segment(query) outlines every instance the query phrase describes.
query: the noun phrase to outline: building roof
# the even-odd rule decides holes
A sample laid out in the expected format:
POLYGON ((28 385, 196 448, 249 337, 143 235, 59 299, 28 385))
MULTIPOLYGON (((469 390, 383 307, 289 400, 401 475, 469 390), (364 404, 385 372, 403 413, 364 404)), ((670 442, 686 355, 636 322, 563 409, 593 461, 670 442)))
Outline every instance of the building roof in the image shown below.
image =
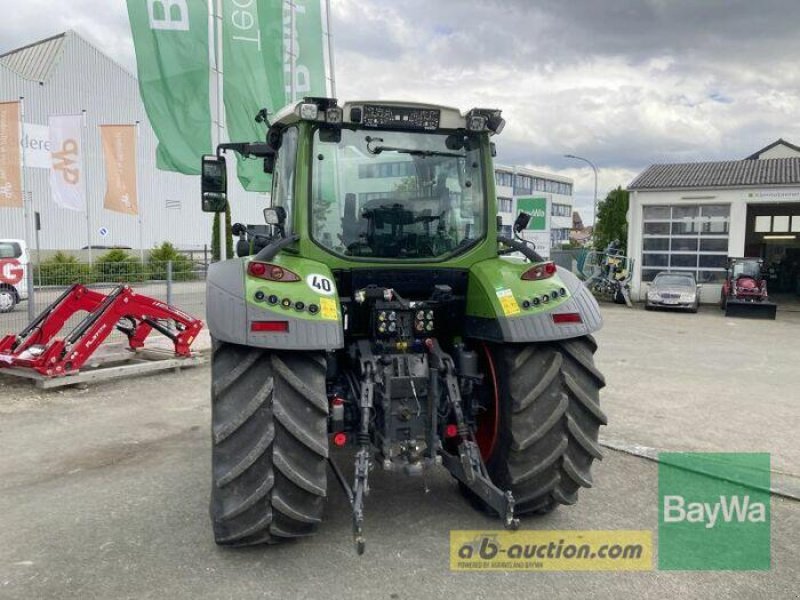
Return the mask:
POLYGON ((760 159, 761 155, 770 150, 778 146, 783 146, 800 154, 800 147, 780 138, 772 143, 762 148, 746 158, 745 160, 755 160, 760 159))
POLYGON ((653 190, 676 189, 711 188, 776 185, 800 185, 800 157, 768 159, 668 164, 660 164, 652 165, 634 179, 628 187, 629 190, 653 190))
POLYGON ((0 63, 26 79, 41 82, 46 81, 61 56, 66 33, 62 33, 10 51, 0 55, 0 63))

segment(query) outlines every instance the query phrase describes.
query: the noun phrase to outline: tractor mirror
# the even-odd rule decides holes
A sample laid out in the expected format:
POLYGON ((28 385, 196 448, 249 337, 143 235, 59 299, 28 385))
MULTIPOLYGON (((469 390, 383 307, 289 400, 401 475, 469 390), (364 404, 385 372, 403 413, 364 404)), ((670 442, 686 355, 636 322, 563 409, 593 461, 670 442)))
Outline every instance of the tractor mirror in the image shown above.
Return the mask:
POLYGON ((215 213, 224 212, 227 206, 227 174, 225 158, 221 156, 211 155, 204 155, 202 158, 201 171, 201 193, 202 203, 201 207, 203 212, 211 212, 215 213))
POLYGON ((273 225, 280 227, 284 225, 287 216, 286 211, 282 206, 266 208, 263 210, 263 214, 266 224, 273 225))
POLYGON ((531 214, 521 211, 518 215, 514 222, 513 229, 515 233, 519 233, 525 229, 526 229, 531 219, 531 214))

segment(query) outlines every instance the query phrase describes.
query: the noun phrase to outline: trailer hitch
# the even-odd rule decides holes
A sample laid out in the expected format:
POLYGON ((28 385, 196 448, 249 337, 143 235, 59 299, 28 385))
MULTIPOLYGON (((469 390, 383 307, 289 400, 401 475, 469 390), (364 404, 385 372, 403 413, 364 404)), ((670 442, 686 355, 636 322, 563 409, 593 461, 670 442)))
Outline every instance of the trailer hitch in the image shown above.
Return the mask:
POLYGON ((448 403, 455 417, 459 442, 457 447, 458 457, 442 448, 441 453, 444 466, 471 491, 477 495, 503 519, 505 528, 516 530, 519 526, 519 519, 514 517, 515 500, 510 490, 503 491, 492 482, 476 441, 474 433, 465 420, 455 366, 452 358, 442 350, 436 339, 427 339, 425 343, 431 357, 431 367, 439 371, 445 382, 445 392, 448 403))

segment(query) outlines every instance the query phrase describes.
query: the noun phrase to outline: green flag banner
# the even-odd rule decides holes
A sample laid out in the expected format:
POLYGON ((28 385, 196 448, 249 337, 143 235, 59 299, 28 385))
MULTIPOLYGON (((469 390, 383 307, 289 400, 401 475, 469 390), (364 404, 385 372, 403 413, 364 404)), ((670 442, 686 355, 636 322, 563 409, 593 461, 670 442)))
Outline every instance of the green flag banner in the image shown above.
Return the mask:
MULTIPOLYGON (((326 79, 322 19, 321 0, 294 0, 295 12, 294 21, 295 27, 293 48, 288 40, 283 43, 286 56, 284 63, 284 77, 288 104, 307 96, 326 96, 326 79), (293 49, 295 57, 294 80, 295 97, 291 99, 291 65, 289 51, 293 49)), ((290 30, 291 14, 286 7, 284 18, 284 27, 290 30)))
MULTIPOLYGON (((223 83, 223 92, 228 138, 232 141, 262 141, 265 137, 266 129, 264 124, 256 123, 254 117, 262 107, 271 113, 275 111, 268 97, 269 84, 264 59, 264 41, 259 24, 259 11, 269 10, 271 2, 252 0, 223 1, 222 18, 223 83)), ((271 186, 270 176, 263 172, 263 161, 238 157, 238 177, 244 189, 252 191, 268 191, 271 186)))
POLYGON ((209 101, 209 67, 208 10, 207 0, 126 0, 136 55, 140 92, 151 125, 159 141, 156 159, 158 169, 193 175, 199 174, 202 154, 211 152, 211 119, 209 101))
MULTIPOLYGON (((296 0, 290 3, 283 0, 234 0, 223 4, 223 91, 229 140, 234 141, 254 141, 263 139, 265 135, 264 127, 253 120, 260 108, 266 108, 270 115, 275 115, 282 107, 306 96, 327 96, 321 0, 296 0), (293 71, 295 82, 293 99, 291 77, 293 71), (292 31, 292 4, 294 8, 294 31, 292 31), (295 58, 292 69, 292 54, 295 58)), ((249 191, 269 191, 271 183, 270 179, 263 171, 262 162, 239 157, 237 170, 240 182, 249 191)))

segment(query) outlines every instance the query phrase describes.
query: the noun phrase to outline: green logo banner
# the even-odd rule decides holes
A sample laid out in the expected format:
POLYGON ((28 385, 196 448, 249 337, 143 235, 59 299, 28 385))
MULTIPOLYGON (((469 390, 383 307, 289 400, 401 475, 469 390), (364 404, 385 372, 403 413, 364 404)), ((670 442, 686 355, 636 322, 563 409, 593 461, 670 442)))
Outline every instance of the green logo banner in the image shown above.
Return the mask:
POLYGON ((531 214, 531 219, 526 230, 538 231, 542 231, 546 230, 547 214, 547 199, 542 197, 521 197, 517 199, 517 205, 518 211, 523 211, 531 214))
POLYGON ((158 169, 193 175, 199 174, 202 155, 211 151, 211 120, 209 102, 209 65, 208 6, 206 0, 128 0, 127 6, 136 55, 140 92, 151 125, 159 141, 156 159, 158 169))
POLYGON ((660 570, 770 570, 770 455, 765 453, 659 453, 659 506, 658 561, 660 570))
MULTIPOLYGON (((250 0, 237 0, 222 2, 223 91, 228 138, 232 141, 260 141, 266 138, 266 126, 255 122, 255 116, 261 108, 266 108, 271 115, 276 109, 269 97, 270 86, 265 65, 265 48, 273 40, 265 40, 260 27, 259 12, 272 10, 273 17, 280 17, 280 6, 276 12, 273 5, 281 3, 250 0)), ((271 177, 263 171, 263 161, 238 157, 237 171, 239 179, 244 189, 252 191, 268 191, 271 186, 271 177)), ((281 86, 281 81, 273 84, 281 86)))
MULTIPOLYGON (((296 0, 290 3, 283 0, 236 0, 223 3, 223 91, 229 139, 233 141, 252 141, 264 139, 265 133, 264 126, 254 123, 254 116, 262 107, 273 116, 283 107, 306 96, 327 96, 321 0, 296 0), (292 72, 294 72, 294 98, 292 98, 292 72)), ((261 161, 238 158, 238 176, 244 188, 253 191, 269 191, 271 183, 270 177, 264 173, 261 161)))

